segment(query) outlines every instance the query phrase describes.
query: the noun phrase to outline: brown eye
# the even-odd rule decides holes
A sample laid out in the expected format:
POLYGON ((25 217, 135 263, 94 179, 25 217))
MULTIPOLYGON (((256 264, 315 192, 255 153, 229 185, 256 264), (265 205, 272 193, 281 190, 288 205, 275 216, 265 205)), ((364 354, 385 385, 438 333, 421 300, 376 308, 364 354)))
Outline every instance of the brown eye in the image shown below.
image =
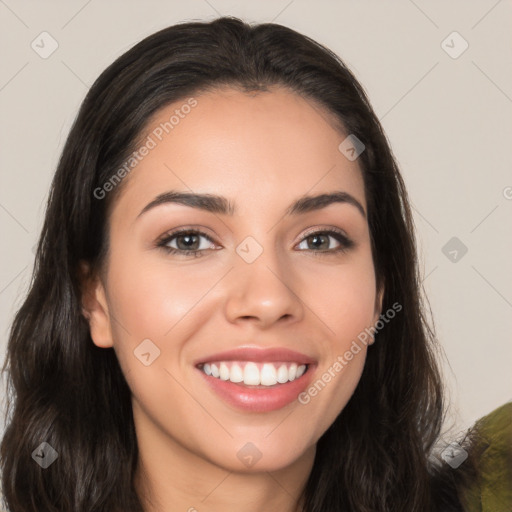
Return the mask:
POLYGON ((215 249, 212 239, 205 233, 199 230, 183 229, 166 234, 157 244, 157 246, 172 254, 178 254, 186 256, 201 256, 209 249, 215 249), (207 239, 210 243, 202 243, 202 239, 207 239), (170 244, 175 244, 174 247, 170 244))
POLYGON ((354 246, 354 242, 352 241, 342 233, 334 230, 327 230, 323 231, 317 231, 306 235, 299 245, 308 250, 313 252, 330 254, 334 253, 343 252, 354 246), (330 246, 333 244, 332 239, 334 239, 338 244, 338 246, 333 248, 330 246), (303 244, 307 244, 305 248, 303 244))
POLYGON ((197 250, 200 245, 200 236, 193 233, 189 233, 185 234, 180 234, 174 237, 176 239, 177 245, 179 250, 189 250, 187 249, 197 250))

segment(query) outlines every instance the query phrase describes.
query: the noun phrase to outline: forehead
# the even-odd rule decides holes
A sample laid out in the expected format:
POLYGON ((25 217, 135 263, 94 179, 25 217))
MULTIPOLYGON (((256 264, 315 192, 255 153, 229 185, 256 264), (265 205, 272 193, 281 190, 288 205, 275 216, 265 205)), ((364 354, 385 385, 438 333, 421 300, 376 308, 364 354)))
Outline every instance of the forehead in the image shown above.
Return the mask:
POLYGON ((350 161, 337 148, 347 135, 335 125, 334 116, 315 103, 285 88, 274 88, 266 92, 249 93, 226 88, 212 91, 178 101, 159 110, 150 121, 141 138, 140 146, 146 145, 151 148, 127 176, 116 209, 125 210, 132 207, 140 209, 157 195, 168 190, 176 190, 223 195, 231 199, 240 214, 262 209, 263 204, 281 209, 299 196, 341 190, 354 196, 366 207, 362 173, 357 161, 350 161))

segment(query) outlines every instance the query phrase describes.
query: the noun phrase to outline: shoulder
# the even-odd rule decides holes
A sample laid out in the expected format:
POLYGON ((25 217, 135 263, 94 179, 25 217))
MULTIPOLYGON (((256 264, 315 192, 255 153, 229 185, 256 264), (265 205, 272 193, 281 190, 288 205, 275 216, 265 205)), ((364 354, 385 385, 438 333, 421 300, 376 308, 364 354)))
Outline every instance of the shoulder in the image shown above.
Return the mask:
POLYGON ((512 512, 512 401, 496 409, 476 422, 471 430, 472 439, 470 444, 467 448, 469 461, 474 468, 473 476, 460 491, 460 499, 466 512, 512 512))
POLYGON ((449 444, 432 459, 431 474, 431 492, 433 509, 437 512, 512 512, 512 489, 510 484, 512 480, 512 401, 499 407, 477 421, 468 430, 463 439, 449 444))

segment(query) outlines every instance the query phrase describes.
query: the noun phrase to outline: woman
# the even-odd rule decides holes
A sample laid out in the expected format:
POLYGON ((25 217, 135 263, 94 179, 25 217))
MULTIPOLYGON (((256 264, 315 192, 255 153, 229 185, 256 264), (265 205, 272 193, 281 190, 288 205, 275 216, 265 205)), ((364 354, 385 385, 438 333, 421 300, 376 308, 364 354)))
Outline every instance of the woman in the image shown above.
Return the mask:
MULTIPOLYGON (((263 510, 306 511, 460 510, 463 504, 455 480, 429 458, 441 428, 444 406, 434 335, 424 316, 411 213, 406 190, 387 140, 361 86, 337 56, 311 39, 276 24, 250 26, 230 17, 207 23, 187 23, 167 28, 143 40, 106 69, 88 92, 68 138, 52 186, 31 289, 13 323, 6 361, 13 397, 11 416, 1 447, 3 489, 10 512, 43 510, 76 511, 263 510)), ((459 474, 471 474, 473 455, 459 474)))

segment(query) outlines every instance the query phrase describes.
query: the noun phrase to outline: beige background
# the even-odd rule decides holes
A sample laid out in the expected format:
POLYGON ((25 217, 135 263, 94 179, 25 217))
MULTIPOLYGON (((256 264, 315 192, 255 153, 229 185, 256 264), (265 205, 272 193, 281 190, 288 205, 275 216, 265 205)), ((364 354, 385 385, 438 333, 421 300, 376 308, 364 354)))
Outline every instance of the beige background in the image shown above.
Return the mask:
POLYGON ((33 262, 33 247, 40 231, 47 193, 57 160, 78 107, 91 84, 108 64, 139 40, 157 30, 180 21, 211 19, 225 13, 255 22, 276 21, 310 36, 337 52, 361 81, 386 131, 405 178, 414 208, 424 275, 438 334, 446 354, 444 366, 453 404, 448 426, 456 434, 480 417, 511 398, 512 255, 512 152, 512 78, 510 28, 512 1, 433 2, 421 1, 247 1, 197 0, 189 2, 167 1, 28 1, 0 0, 2 64, 0 71, 1 141, 0 223, 2 246, 0 272, 0 357, 3 362, 10 322, 28 286, 33 262), (59 43, 56 51, 44 60, 30 45, 45 30, 59 43), (455 236, 469 251, 453 263, 441 250, 455 236), (468 49, 456 58, 451 58, 462 50, 466 40, 468 49))

